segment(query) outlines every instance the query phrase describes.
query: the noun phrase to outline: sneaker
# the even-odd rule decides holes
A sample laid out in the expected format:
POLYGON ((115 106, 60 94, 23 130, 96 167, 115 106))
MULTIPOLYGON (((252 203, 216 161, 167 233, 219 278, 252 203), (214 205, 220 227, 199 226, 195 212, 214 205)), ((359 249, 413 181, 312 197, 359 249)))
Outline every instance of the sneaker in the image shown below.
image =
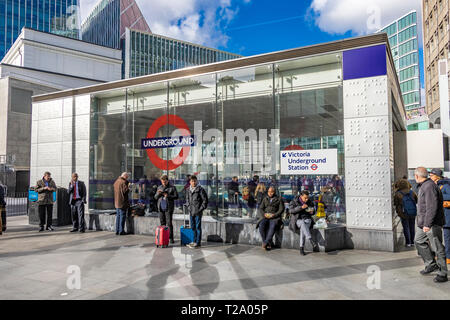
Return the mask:
POLYGON ((186 245, 186 246, 190 248, 192 248, 195 244, 196 243, 192 242, 186 245))
POLYGON ((51 226, 47 226, 46 230, 53 231, 54 231, 54 228, 51 226))
POLYGON ((422 275, 426 275, 431 273, 435 271, 439 268, 437 264, 435 264, 433 265, 428 267, 423 270, 420 271, 421 276, 422 275))
POLYGON ((44 231, 44 227, 40 227, 39 232, 43 232, 44 231))
POLYGON ((441 283, 446 282, 448 281, 448 277, 447 276, 443 276, 437 275, 434 279, 433 281, 436 283, 441 283))

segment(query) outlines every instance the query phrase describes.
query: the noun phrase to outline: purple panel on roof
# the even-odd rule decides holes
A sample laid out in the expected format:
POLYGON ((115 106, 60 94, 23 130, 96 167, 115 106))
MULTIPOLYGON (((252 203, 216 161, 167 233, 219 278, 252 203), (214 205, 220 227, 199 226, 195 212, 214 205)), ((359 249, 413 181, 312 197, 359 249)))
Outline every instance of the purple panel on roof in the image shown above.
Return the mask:
POLYGON ((343 52, 343 74, 344 80, 347 80, 387 75, 387 67, 386 44, 350 50, 343 52))

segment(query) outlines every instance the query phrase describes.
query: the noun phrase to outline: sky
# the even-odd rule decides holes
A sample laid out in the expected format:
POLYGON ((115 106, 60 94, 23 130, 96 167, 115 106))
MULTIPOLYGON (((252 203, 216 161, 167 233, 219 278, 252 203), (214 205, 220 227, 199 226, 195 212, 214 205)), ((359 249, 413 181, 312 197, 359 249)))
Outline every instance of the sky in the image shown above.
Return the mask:
MULTIPOLYGON (((421 0, 256 0, 136 0, 151 29, 155 33, 212 47, 246 56, 294 48, 373 33, 399 17, 414 9, 418 11, 420 57, 423 62, 423 49, 421 14, 421 0)), ((82 21, 100 0, 80 0, 82 21)), ((423 63, 421 69, 421 85, 423 88, 423 63)))

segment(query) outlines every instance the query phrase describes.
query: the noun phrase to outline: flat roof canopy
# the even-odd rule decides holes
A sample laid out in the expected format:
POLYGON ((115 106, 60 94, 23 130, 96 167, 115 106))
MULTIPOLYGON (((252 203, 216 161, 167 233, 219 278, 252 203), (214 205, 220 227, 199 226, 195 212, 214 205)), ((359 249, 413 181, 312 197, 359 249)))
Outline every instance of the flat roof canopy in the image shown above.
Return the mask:
MULTIPOLYGON (((171 80, 178 78, 187 77, 226 70, 253 66, 268 63, 274 63, 280 61, 322 54, 342 51, 355 48, 375 45, 380 44, 386 44, 387 52, 390 62, 394 70, 394 62, 392 56, 386 32, 377 34, 352 38, 298 48, 236 59, 227 61, 203 65, 160 73, 134 78, 110 82, 103 84, 80 88, 60 91, 54 93, 35 96, 33 98, 33 102, 38 102, 69 97, 72 96, 90 94, 103 91, 118 89, 125 89, 129 87, 146 84, 154 82, 171 80)), ((399 83, 397 78, 397 84, 399 88, 399 83)))

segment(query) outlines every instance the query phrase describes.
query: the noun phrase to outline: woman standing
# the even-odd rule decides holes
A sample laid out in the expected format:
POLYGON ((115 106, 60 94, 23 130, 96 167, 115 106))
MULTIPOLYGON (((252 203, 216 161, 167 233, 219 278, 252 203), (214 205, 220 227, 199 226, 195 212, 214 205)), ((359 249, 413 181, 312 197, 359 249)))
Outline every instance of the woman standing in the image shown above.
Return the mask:
POLYGON ((411 186, 407 180, 401 178, 396 184, 397 190, 394 196, 394 205, 396 209, 397 215, 400 217, 403 228, 405 239, 405 246, 410 247, 414 246, 415 228, 415 221, 417 213, 417 208, 416 206, 418 198, 415 192, 411 190, 411 186))
POLYGON ((266 187, 264 183, 258 183, 258 184, 255 190, 255 198, 258 209, 261 204, 264 197, 267 193, 266 192, 266 187))

